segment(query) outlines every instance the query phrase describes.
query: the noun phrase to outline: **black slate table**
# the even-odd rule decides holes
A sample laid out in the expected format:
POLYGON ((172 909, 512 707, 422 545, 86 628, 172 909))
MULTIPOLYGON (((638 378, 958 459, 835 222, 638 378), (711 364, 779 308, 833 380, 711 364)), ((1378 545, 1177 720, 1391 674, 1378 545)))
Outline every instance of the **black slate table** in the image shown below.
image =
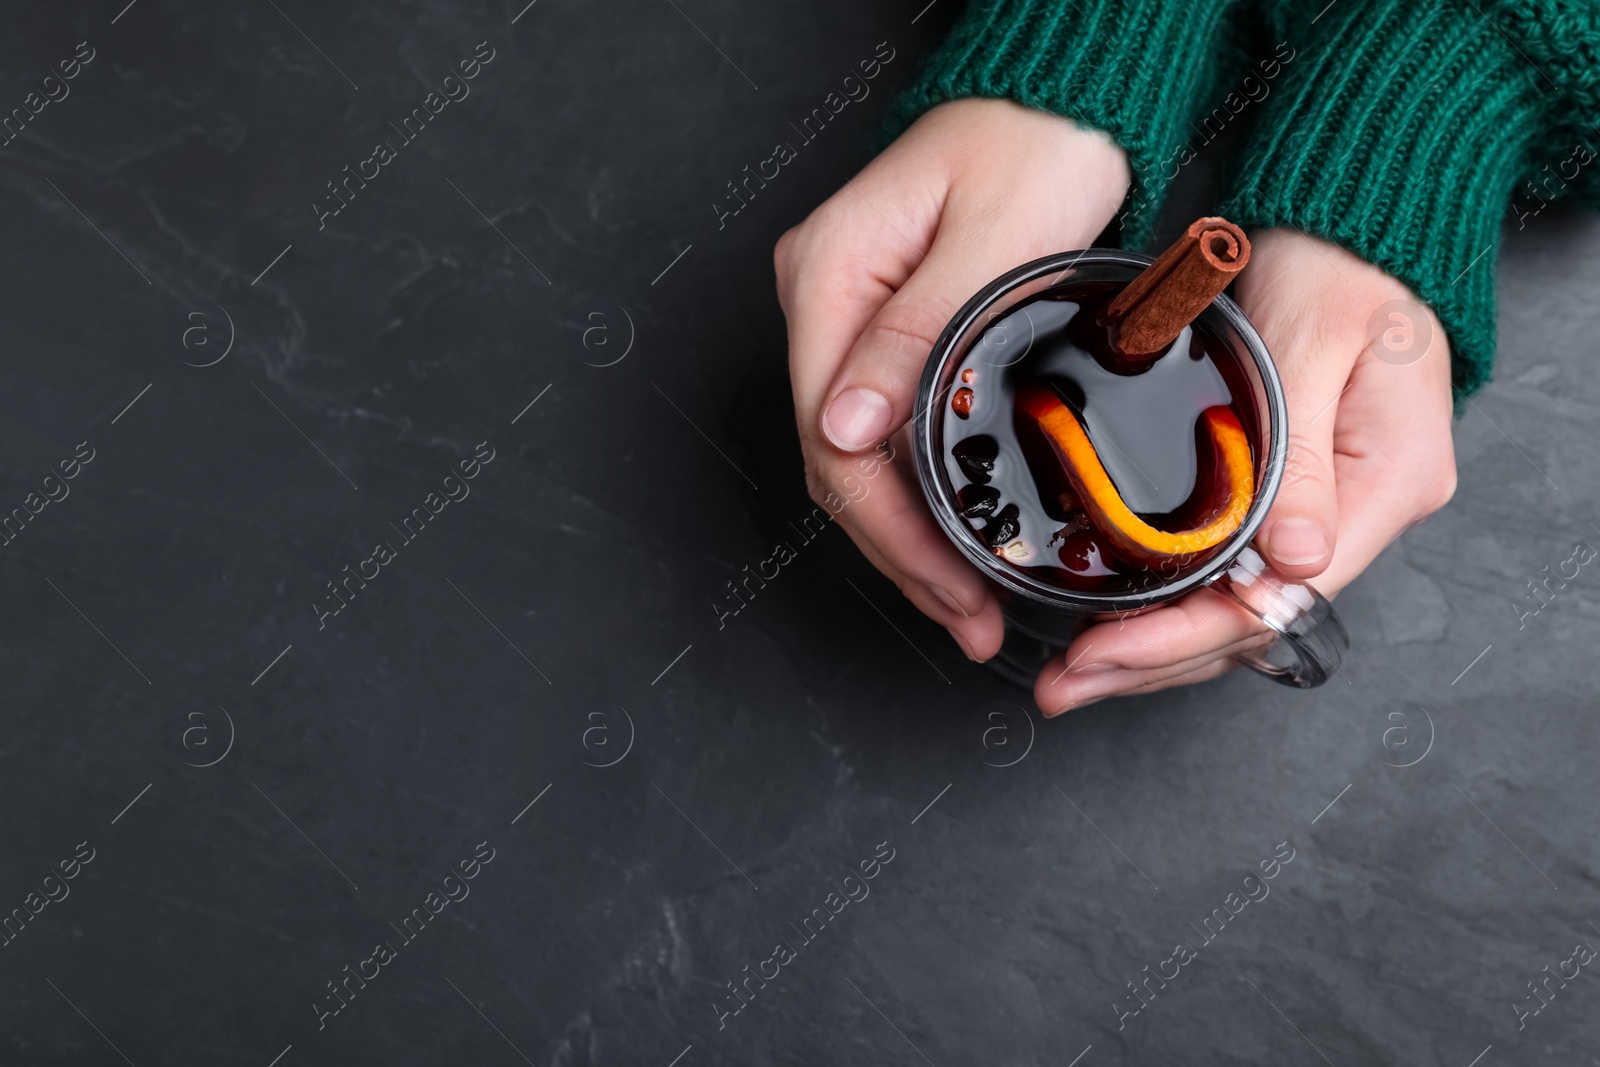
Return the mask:
POLYGON ((0 512, 26 508, 0 549, 1 812, 0 1062, 23 1064, 725 1064, 1572 1063, 1600 1057, 1600 992, 1586 970, 1517 1025, 1537 983, 1600 940, 1594 692, 1600 580, 1589 568, 1535 617, 1518 617, 1528 582, 1598 538, 1600 222, 1555 206, 1506 235, 1499 374, 1457 423, 1461 489, 1448 509, 1402 538, 1339 602, 1355 637, 1344 680, 1301 694, 1242 675, 1049 721, 912 611, 832 527, 811 539, 736 616, 721 617, 726 582, 765 558, 807 513, 769 261, 774 240, 861 165, 886 106, 954 17, 956 3, 500 0, 325 4, 296 0, 79 0, 6 12, 0 109, 23 108, 0 152, 7 380, 0 394, 0 512), (893 53, 877 80, 735 212, 728 187, 881 46, 893 53))

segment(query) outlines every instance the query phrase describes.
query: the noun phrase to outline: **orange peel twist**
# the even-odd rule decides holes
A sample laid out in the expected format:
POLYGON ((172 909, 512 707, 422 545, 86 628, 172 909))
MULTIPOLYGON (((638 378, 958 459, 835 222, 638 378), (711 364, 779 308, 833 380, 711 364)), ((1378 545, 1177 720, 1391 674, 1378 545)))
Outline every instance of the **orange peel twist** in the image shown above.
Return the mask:
POLYGON ((1236 414, 1226 404, 1207 408, 1200 416, 1218 456, 1218 487, 1226 501, 1220 513, 1202 526, 1179 532, 1166 532, 1142 521, 1124 502, 1077 417, 1054 391, 1045 386, 1030 386, 1019 392, 1018 403, 1056 447, 1066 472, 1090 520, 1117 549, 1136 559, 1197 553, 1216 547, 1238 530, 1247 515, 1254 496, 1254 467, 1249 440, 1236 414))

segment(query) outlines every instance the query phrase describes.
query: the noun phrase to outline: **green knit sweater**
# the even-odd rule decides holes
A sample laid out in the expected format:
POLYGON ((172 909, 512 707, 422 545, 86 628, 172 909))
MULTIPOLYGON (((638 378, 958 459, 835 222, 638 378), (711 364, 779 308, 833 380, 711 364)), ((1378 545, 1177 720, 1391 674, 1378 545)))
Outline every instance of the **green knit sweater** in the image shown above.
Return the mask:
POLYGON ((897 129, 934 104, 969 96, 1007 98, 1106 131, 1127 151, 1135 181, 1121 219, 1124 242, 1144 242, 1167 184, 1212 138, 1237 121, 1247 133, 1242 158, 1236 161, 1221 212, 1246 227, 1287 226, 1338 243, 1403 281, 1435 310, 1451 336, 1456 395, 1466 396, 1487 380, 1494 353, 1494 268, 1502 219, 1514 194, 1526 201, 1517 218, 1565 194, 1600 203, 1600 0, 1337 0, 1327 5, 1286 0, 970 0, 963 16, 890 120, 897 129))

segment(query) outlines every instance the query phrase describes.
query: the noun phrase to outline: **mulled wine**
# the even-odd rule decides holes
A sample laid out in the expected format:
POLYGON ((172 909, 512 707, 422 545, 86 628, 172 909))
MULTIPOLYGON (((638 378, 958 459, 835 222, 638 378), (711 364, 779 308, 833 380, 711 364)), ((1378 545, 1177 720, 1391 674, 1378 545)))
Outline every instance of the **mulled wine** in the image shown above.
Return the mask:
POLYGON ((962 358, 932 417, 957 511, 973 533, 1003 564, 1059 589, 1115 598, 1171 584, 1202 569, 1222 551, 1245 520, 1259 481, 1256 442, 1264 440, 1243 355, 1235 350, 1200 316, 1161 351, 1133 361, 1120 349, 1106 310, 1125 286, 1122 282, 1083 279, 1044 288, 1011 307, 979 332, 962 358))
POLYGON ((1196 220, 1156 259, 1108 249, 1066 251, 1021 265, 984 286, 954 315, 934 346, 919 385, 913 437, 917 476, 936 522, 996 591, 1005 618, 1005 641, 989 665, 1019 685, 1028 686, 1094 621, 1158 608, 1203 587, 1228 597, 1280 636, 1275 642, 1234 657, 1281 684, 1319 686, 1336 672, 1349 638, 1331 604, 1313 586, 1278 574, 1251 544, 1281 486, 1287 459, 1287 412, 1281 381, 1261 336, 1223 291, 1249 263, 1246 233, 1224 218, 1196 220))

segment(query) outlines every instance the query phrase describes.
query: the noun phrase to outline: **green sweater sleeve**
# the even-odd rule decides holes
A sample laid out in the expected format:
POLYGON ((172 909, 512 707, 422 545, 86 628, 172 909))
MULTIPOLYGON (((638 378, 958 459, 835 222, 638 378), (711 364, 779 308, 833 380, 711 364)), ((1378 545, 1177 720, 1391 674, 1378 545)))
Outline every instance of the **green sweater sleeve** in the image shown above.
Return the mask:
POLYGON ((924 67, 917 83, 901 98, 890 121, 890 132, 899 132, 919 114, 940 103, 964 97, 1007 98, 1028 107, 1057 114, 1108 134, 1127 152, 1134 182, 1122 219, 1124 243, 1136 245, 1148 235, 1199 102, 1212 93, 1228 49, 1224 14, 1228 0, 971 0, 953 31, 924 67))
POLYGON ((1465 397, 1488 379, 1495 349, 1494 268, 1502 219, 1514 192, 1532 193, 1531 177, 1548 172, 1566 176, 1545 183, 1544 200, 1561 191, 1585 195, 1598 188, 1590 164, 1600 135, 1590 123, 1600 79, 1600 5, 1573 0, 1339 0, 1312 17, 1319 4, 1305 5, 1287 32, 1300 53, 1260 111, 1222 212, 1246 227, 1288 226, 1339 244, 1403 281, 1435 310, 1451 337, 1455 388, 1465 397))

